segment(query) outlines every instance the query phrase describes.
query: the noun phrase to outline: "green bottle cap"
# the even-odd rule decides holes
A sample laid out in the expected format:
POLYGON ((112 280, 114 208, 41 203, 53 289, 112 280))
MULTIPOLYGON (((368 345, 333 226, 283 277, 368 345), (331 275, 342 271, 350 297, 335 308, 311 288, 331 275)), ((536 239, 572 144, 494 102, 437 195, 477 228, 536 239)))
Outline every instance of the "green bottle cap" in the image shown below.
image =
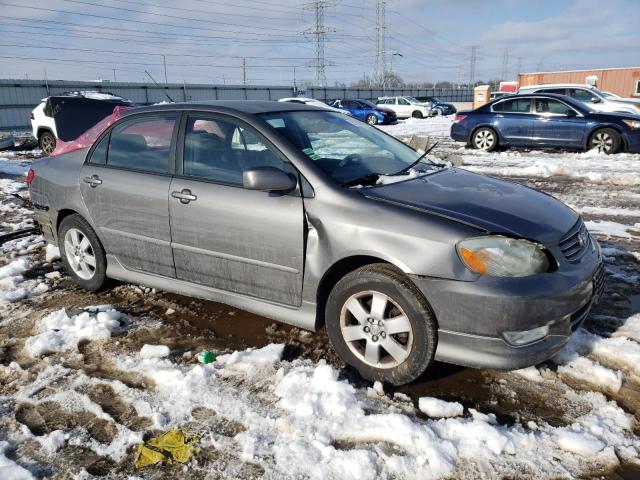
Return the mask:
POLYGON ((199 353, 198 352, 197 358, 200 363, 204 364, 208 364, 213 362, 216 360, 216 356, 213 352, 207 351, 203 351, 199 353))

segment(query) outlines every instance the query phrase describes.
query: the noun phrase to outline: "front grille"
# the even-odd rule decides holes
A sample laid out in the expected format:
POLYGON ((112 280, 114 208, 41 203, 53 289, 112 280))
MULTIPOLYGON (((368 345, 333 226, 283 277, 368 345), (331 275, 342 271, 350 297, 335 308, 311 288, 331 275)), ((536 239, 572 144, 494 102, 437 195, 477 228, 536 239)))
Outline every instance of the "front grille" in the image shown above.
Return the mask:
POLYGON ((564 256, 568 261, 573 263, 579 261, 591 244, 591 239, 587 229, 582 220, 579 220, 576 224, 559 242, 559 246, 564 256))

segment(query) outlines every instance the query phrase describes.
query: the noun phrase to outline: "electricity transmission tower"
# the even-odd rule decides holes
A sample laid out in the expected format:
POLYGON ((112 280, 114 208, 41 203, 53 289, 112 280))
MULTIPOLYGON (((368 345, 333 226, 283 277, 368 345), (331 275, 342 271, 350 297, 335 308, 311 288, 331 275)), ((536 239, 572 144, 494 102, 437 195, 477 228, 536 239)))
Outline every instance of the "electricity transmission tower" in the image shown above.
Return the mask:
POLYGON ((313 10, 315 17, 315 26, 303 31, 303 35, 313 35, 315 38, 315 58, 311 66, 315 67, 316 73, 316 85, 323 86, 326 84, 326 66, 331 64, 331 62, 327 62, 325 58, 324 47, 327 33, 334 32, 335 30, 324 25, 324 10, 333 3, 332 0, 317 0, 303 5, 304 10, 313 10))
POLYGON ((477 52, 477 46, 471 46, 470 66, 469 73, 469 79, 470 87, 473 88, 474 86, 475 81, 477 52))
POLYGON ((384 87, 384 82, 387 70, 386 45, 386 0, 377 0, 376 9, 376 55, 375 76, 379 84, 384 87))
POLYGON ((503 81, 507 80, 509 63, 509 50, 510 49, 506 48, 504 49, 502 66, 501 79, 503 81))

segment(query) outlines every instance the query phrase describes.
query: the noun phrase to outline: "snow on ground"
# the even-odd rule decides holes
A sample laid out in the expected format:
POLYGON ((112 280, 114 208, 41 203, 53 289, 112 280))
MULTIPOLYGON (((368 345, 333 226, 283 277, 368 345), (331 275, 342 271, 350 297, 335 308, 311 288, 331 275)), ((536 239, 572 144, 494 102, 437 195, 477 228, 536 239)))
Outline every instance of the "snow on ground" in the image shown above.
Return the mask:
MULTIPOLYGON (((214 363, 199 365, 190 349, 195 337, 216 336, 207 330, 182 335, 176 325, 184 311, 148 289, 130 288, 134 295, 156 299, 158 309, 144 308, 137 318, 127 305, 98 305, 75 291, 58 262, 59 253, 36 235, 6 243, 0 253, 0 478, 38 478, 52 473, 87 478, 108 474, 116 478, 203 478, 207 477, 340 479, 345 478, 586 478, 635 462, 640 455, 638 420, 640 364, 640 304, 634 303, 640 271, 640 191, 637 186, 640 155, 603 156, 594 153, 504 152, 482 154, 446 140, 451 118, 437 117, 423 120, 412 119, 381 128, 397 136, 430 135, 441 141, 442 149, 463 156, 465 168, 533 183, 573 206, 586 217, 591 231, 602 241, 608 282, 603 301, 552 362, 509 374, 486 372, 484 378, 506 392, 500 401, 517 400, 520 392, 528 392, 521 401, 540 410, 535 422, 497 415, 471 391, 461 397, 425 395, 412 399, 401 392, 385 393, 384 385, 356 381, 334 365, 315 359, 289 356, 285 339, 259 347, 223 350, 214 363), (133 448, 143 439, 177 426, 199 434, 202 453, 186 466, 166 466, 132 470, 133 448), (549 405, 561 410, 562 416, 544 414, 549 405), (74 291, 73 301, 64 300, 74 291)), ((10 231, 28 224, 28 210, 8 196, 25 191, 21 180, 29 161, 4 155, 0 160, 0 230, 10 231)), ((234 312, 228 311, 228 322, 236 322, 234 312)))

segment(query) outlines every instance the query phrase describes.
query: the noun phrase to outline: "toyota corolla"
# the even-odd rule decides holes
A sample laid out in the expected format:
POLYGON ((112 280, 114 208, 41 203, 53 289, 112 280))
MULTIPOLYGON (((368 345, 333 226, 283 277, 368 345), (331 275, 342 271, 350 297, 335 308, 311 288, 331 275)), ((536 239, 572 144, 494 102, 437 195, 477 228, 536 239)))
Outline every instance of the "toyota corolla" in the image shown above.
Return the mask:
POLYGON ((545 361, 564 346, 602 291, 601 250, 577 213, 550 196, 521 185, 437 164, 380 130, 348 116, 300 104, 248 101, 172 104, 117 111, 71 145, 64 145, 51 157, 35 162, 27 178, 38 221, 47 240, 59 246, 67 272, 83 289, 98 290, 111 278, 225 303, 309 330, 325 327, 336 352, 365 378, 399 384, 410 382, 423 373, 434 359, 472 367, 514 369, 545 361))

